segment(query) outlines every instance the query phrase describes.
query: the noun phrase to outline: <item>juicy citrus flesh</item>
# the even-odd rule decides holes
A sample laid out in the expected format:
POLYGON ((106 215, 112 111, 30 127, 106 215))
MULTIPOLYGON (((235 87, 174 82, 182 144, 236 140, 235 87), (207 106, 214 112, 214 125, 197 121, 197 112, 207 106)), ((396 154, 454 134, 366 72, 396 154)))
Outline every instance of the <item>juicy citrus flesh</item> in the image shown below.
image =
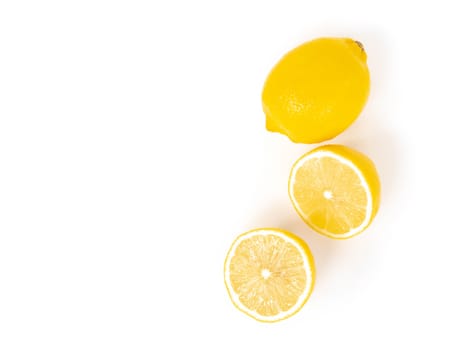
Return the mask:
POLYGON ((266 116, 266 126, 268 130, 281 133, 289 137, 293 142, 302 143, 317 143, 328 140, 336 136, 346 129, 360 114, 367 100, 369 94, 370 80, 368 67, 366 61, 366 54, 361 44, 349 38, 319 38, 301 45, 286 54, 273 68, 267 78, 263 88, 262 99, 263 109, 266 116))
POLYGON ((275 322, 289 317, 301 309, 307 300, 313 288, 315 268, 312 256, 306 243, 296 236, 286 231, 275 229, 258 229, 243 234, 236 239, 230 249, 225 262, 225 283, 230 296, 236 307, 248 315, 260 321, 267 322, 275 322))
POLYGON ((335 145, 319 147, 301 157, 294 165, 290 174, 289 187, 290 198, 297 212, 307 224, 317 232, 333 238, 349 238, 364 231, 371 223, 379 207, 380 187, 379 177, 372 161, 364 155, 359 152, 344 146, 335 145))

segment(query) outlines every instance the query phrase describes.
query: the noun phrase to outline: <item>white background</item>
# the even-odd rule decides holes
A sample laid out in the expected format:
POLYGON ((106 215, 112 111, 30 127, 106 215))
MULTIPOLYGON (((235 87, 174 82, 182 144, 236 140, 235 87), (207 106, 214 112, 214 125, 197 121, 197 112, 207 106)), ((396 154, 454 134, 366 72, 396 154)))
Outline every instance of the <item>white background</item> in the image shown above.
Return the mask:
POLYGON ((461 12, 453 1, 428 2, 320 1, 42 1, 1 1, 0 6, 0 349, 318 349, 462 348, 461 321, 463 313, 461 184, 463 47, 461 43, 461 12), (287 50, 318 36, 349 36, 365 44, 373 84, 367 107, 352 127, 332 142, 347 144, 368 154, 377 164, 383 186, 382 206, 371 228, 356 239, 340 242, 318 236, 305 226, 294 212, 287 197, 287 179, 291 163, 314 146, 296 145, 281 135, 266 132, 259 94, 268 71, 287 50), (298 315, 277 324, 260 324, 234 309, 224 289, 222 271, 226 251, 237 234, 263 225, 288 229, 302 236, 313 249, 318 271, 314 294, 298 315))

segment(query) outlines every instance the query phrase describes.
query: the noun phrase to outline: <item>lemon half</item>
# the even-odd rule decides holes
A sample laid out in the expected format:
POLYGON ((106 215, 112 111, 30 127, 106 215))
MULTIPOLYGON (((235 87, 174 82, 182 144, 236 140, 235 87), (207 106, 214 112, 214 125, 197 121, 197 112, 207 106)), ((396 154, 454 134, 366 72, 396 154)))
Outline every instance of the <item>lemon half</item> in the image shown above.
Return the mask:
POLYGON ((380 181, 375 165, 368 157, 361 153, 345 146, 335 145, 328 145, 319 147, 304 155, 293 165, 289 180, 289 195, 294 207, 303 220, 313 229, 317 232, 332 238, 344 239, 357 235, 366 229, 370 224, 378 211, 380 200, 380 181))
POLYGON ((309 298, 313 288, 315 276, 315 267, 312 255, 307 245, 304 241, 293 234, 284 230, 269 228, 264 228, 246 232, 235 239, 227 255, 224 268, 225 284, 233 304, 241 311, 259 321, 266 322, 276 322, 289 317, 299 311, 309 298))

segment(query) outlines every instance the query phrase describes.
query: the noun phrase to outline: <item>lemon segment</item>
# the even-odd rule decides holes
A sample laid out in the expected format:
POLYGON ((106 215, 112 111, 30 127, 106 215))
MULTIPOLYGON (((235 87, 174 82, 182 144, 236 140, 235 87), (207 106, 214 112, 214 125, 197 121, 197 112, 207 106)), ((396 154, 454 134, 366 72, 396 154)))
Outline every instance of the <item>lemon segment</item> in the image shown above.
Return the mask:
POLYGON ((226 288, 233 303, 238 309, 259 321, 266 322, 275 322, 289 317, 299 311, 306 302, 312 292, 315 275, 315 267, 312 255, 306 243, 292 233, 277 229, 264 228, 247 232, 238 237, 233 243, 226 257, 224 271, 226 288))

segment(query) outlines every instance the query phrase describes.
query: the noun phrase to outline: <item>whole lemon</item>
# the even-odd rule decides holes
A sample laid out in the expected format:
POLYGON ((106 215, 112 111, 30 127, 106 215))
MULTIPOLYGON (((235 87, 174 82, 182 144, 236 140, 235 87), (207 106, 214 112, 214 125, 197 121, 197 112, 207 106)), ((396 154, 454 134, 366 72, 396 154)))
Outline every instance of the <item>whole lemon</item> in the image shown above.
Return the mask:
POLYGON ((266 117, 266 126, 268 130, 285 134, 294 142, 301 143, 316 143, 331 139, 346 129, 358 116, 366 103, 369 93, 370 80, 366 53, 361 43, 348 38, 319 38, 301 45, 286 54, 272 69, 264 85, 262 96, 263 107, 266 117))

